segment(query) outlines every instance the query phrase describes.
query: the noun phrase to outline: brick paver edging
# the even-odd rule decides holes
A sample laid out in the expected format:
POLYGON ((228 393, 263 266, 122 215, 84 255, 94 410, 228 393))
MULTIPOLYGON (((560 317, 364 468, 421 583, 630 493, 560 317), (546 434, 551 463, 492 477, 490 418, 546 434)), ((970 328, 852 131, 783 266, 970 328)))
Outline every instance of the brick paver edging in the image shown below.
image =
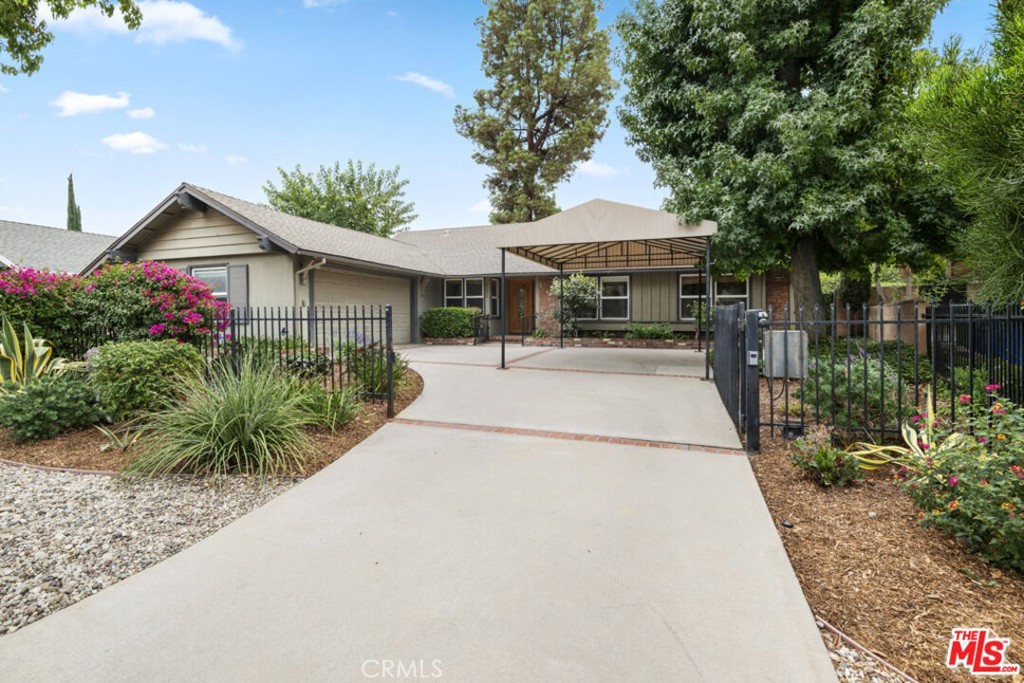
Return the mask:
POLYGON ((483 425, 400 418, 395 418, 392 422, 398 424, 448 429, 466 430, 564 440, 667 449, 729 455, 746 455, 745 451, 738 449, 707 446, 696 444, 666 442, 588 434, 483 425))

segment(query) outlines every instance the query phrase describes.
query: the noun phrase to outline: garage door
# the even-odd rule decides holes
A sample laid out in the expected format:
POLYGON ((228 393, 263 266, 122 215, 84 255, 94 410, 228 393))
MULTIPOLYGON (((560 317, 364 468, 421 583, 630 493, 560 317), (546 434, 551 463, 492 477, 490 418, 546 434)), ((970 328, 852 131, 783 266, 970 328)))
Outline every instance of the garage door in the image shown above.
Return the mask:
POLYGON ((391 305, 393 317, 393 339, 395 344, 410 343, 410 283, 408 278, 379 276, 318 269, 315 276, 314 286, 315 306, 368 306, 391 305))

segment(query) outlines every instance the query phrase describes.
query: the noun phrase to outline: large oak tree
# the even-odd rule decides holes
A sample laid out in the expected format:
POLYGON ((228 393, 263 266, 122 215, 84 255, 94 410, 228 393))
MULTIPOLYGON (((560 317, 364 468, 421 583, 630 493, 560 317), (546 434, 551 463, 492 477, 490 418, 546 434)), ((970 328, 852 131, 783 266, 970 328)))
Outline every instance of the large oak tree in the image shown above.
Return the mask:
POLYGON ((607 108, 616 86, 609 69, 609 32, 598 28, 597 15, 602 3, 592 0, 486 0, 487 14, 476 22, 481 32, 482 69, 492 86, 475 92, 476 109, 457 106, 454 118, 456 130, 475 144, 474 160, 490 168, 485 184, 493 206, 491 221, 497 223, 532 221, 558 212, 553 193, 557 184, 567 178, 578 164, 590 158, 594 144, 601 139, 607 126, 607 108))
POLYGON ((746 273, 788 264, 796 303, 809 308, 821 301, 819 269, 860 269, 873 260, 887 260, 895 250, 922 251, 908 242, 931 239, 926 210, 907 214, 908 189, 918 191, 926 176, 907 180, 903 172, 915 168, 914 149, 904 144, 899 127, 916 79, 915 54, 943 0, 638 0, 632 12, 622 15, 617 26, 624 42, 623 71, 628 90, 620 117, 639 156, 653 165, 659 183, 671 190, 667 208, 685 216, 717 219, 721 228, 714 245, 718 270, 746 273))

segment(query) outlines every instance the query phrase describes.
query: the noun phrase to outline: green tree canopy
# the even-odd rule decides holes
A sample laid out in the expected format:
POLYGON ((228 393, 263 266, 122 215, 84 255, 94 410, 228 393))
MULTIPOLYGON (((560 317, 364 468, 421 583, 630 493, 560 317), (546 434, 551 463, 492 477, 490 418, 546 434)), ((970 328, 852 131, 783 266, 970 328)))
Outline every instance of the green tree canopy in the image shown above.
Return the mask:
POLYGON ((898 126, 914 87, 916 49, 928 33, 932 18, 946 0, 804 0, 795 3, 770 0, 637 0, 634 11, 621 16, 617 25, 624 44, 623 69, 628 89, 620 117, 639 156, 653 165, 658 182, 671 190, 667 208, 685 216, 718 220, 720 227, 714 246, 717 270, 746 273, 789 264, 796 303, 808 307, 821 301, 819 269, 861 268, 871 260, 884 260, 896 246, 909 253, 928 251, 912 241, 929 237, 937 228, 923 224, 932 209, 919 211, 916 218, 900 209, 913 199, 902 192, 929 184, 927 173, 905 182, 901 173, 915 168, 914 148, 903 143, 898 126))
POLYGON ((456 107, 454 119, 456 130, 475 144, 474 160, 491 168, 484 185, 488 189, 493 207, 491 221, 497 223, 532 221, 558 212, 554 197, 555 186, 571 174, 576 165, 590 158, 594 144, 602 137, 607 125, 607 107, 616 86, 609 69, 609 33, 597 28, 597 11, 603 6, 596 0, 486 0, 487 15, 475 21, 481 32, 482 69, 493 85, 475 92, 476 109, 456 107))
POLYGON ((366 168, 361 161, 349 160, 344 168, 336 161, 333 166, 320 166, 315 174, 304 173, 299 165, 291 172, 278 168, 281 184, 280 189, 270 180, 262 188, 274 208, 290 214, 386 237, 405 229, 416 217, 413 202, 405 202, 405 189, 409 181, 399 178, 400 167, 378 170, 372 163, 366 168))
MULTIPOLYGON (((46 21, 39 16, 39 0, 8 0, 0 3, 0 53, 6 53, 8 59, 0 61, 0 73, 15 75, 22 73, 30 75, 38 71, 43 61, 42 50, 51 43, 54 37, 47 29, 46 21)), ((67 18, 72 11, 80 8, 95 7, 109 18, 119 9, 125 24, 131 29, 136 29, 141 25, 142 13, 133 0, 47 0, 47 5, 52 16, 59 19, 67 18)))
POLYGON ((957 201, 972 218, 963 243, 972 272, 980 281, 980 298, 1001 302, 1016 301, 1024 303, 1024 161, 1024 0, 1000 0, 996 5, 996 22, 989 62, 976 53, 963 54, 957 41, 950 43, 922 87, 911 114, 930 157, 952 181, 957 201))
POLYGON ((67 217, 66 230, 81 232, 82 228, 80 206, 76 203, 73 180, 73 175, 69 173, 68 180, 67 217))

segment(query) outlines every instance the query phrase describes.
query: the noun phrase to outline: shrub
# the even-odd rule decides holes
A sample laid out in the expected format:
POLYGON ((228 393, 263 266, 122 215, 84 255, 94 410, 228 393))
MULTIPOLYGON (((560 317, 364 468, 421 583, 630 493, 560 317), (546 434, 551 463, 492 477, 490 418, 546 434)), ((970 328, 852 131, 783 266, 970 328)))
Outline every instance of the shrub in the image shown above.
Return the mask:
POLYGON ((17 441, 34 441, 52 438, 66 429, 89 425, 99 420, 99 412, 94 404, 93 393, 85 380, 75 372, 47 376, 16 391, 5 394, 0 401, 0 424, 11 429, 13 435, 17 441))
POLYGON ((654 339, 669 340, 674 339, 674 333, 670 327, 664 323, 655 323, 649 324, 631 323, 627 328, 625 335, 625 339, 654 339))
MULTIPOLYGON (((808 376, 795 394, 798 399, 802 398, 809 412, 826 420, 838 429, 852 429, 877 430, 884 427, 898 427, 899 422, 896 377, 875 358, 858 357, 849 361, 849 369, 846 358, 835 363, 820 361, 816 364, 812 359, 808 364, 808 376)), ((913 410, 906 394, 902 405, 909 412, 913 410)))
POLYGON ((24 324, 37 331, 44 331, 57 353, 65 355, 79 355, 82 351, 80 337, 80 318, 75 303, 80 291, 80 280, 76 276, 26 268, 14 268, 0 271, 0 309, 18 329, 24 324))
POLYGON ((145 435, 139 445, 140 455, 124 472, 129 476, 152 476, 180 472, 220 475, 231 473, 254 474, 262 477, 295 468, 301 470, 303 457, 312 446, 303 428, 316 422, 308 408, 308 390, 300 381, 274 366, 257 362, 250 357, 245 357, 234 372, 230 366, 215 366, 207 379, 193 376, 183 377, 178 393, 185 398, 153 414, 145 435))
POLYGON ((970 409, 971 401, 965 401, 965 415, 955 431, 949 425, 916 423, 918 428, 909 431, 916 462, 909 467, 901 468, 897 476, 902 486, 922 511, 920 515, 925 526, 934 526, 961 539, 992 564, 1024 572, 1024 409, 994 395, 995 385, 991 404, 970 409))
MULTIPOLYGON (((385 393, 387 388, 387 350, 378 344, 373 344, 357 346, 349 344, 345 346, 343 351, 347 369, 347 374, 361 385, 363 393, 371 395, 380 395, 385 393)), ((396 388, 404 382, 408 361, 396 352, 392 368, 392 385, 396 388)))
POLYGON ((193 346, 167 340, 159 341, 116 342, 103 345, 91 361, 92 369, 91 380, 96 390, 101 409, 110 421, 118 421, 158 409, 179 390, 178 379, 182 376, 194 376, 202 370, 203 358, 193 346))
POLYGON ((330 376, 333 366, 332 359, 322 353, 312 353, 299 355, 289 355, 282 360, 284 369, 302 379, 307 379, 330 376))
POLYGON ((361 410, 363 405, 357 388, 349 387, 339 391, 328 391, 321 385, 317 383, 308 383, 305 407, 317 425, 334 431, 350 423, 361 410))
POLYGON ((827 428, 819 426, 813 430, 806 436, 796 440, 793 445, 795 449, 791 454, 791 461, 801 469, 807 476, 823 486, 829 487, 833 486, 844 487, 863 477, 858 460, 833 446, 831 442, 831 436, 827 428))
POLYGON ((592 277, 579 273, 575 273, 566 278, 554 278, 550 290, 550 294, 554 302, 551 313, 552 317, 572 336, 578 336, 578 319, 582 317, 587 318, 596 317, 596 309, 600 288, 597 278, 592 277))
POLYGON ((467 338, 474 337, 476 333, 475 322, 476 316, 480 315, 480 309, 473 307, 445 307, 426 310, 420 317, 420 329, 422 336, 430 338, 467 338))
POLYGON ((184 342, 197 343, 226 327, 229 305, 216 300, 205 282, 164 264, 148 262, 107 264, 87 278, 79 305, 83 315, 85 328, 95 334, 111 332, 120 340, 173 339, 184 342))

